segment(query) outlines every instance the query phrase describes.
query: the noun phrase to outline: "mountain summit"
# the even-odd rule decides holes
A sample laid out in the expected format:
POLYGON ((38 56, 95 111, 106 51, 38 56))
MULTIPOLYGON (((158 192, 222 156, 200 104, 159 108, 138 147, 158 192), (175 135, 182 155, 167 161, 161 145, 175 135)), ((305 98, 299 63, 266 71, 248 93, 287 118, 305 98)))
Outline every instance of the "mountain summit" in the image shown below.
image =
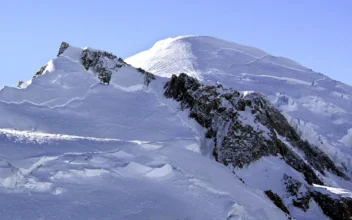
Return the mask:
POLYGON ((263 51, 256 48, 230 42, 212 37, 204 36, 180 36, 173 38, 169 38, 159 41, 150 49, 126 59, 127 62, 137 67, 142 67, 156 74, 157 75, 169 77, 173 74, 179 74, 181 70, 191 76, 200 79, 204 78, 208 72, 207 68, 213 68, 215 64, 221 69, 225 70, 229 68, 233 65, 247 65, 253 62, 265 62, 287 67, 304 71, 309 71, 308 69, 297 63, 286 58, 279 57, 275 57, 263 51))
MULTIPOLYGON (((255 92, 237 90, 235 83, 230 87, 235 77, 220 78, 211 85, 205 80, 206 74, 190 76, 184 73, 174 74, 169 78, 156 75, 141 68, 134 68, 122 59, 111 53, 90 48, 78 48, 63 42, 56 57, 35 73, 32 79, 16 88, 6 87, 0 90, 0 196, 2 219, 112 219, 207 219, 212 220, 265 219, 350 219, 352 207, 352 186, 347 169, 331 159, 327 153, 313 143, 306 142, 287 119, 265 95, 255 92)), ((248 47, 217 42, 218 46, 237 48, 239 56, 259 57, 265 53, 248 47)), ((209 44, 198 46, 209 52, 209 44)), ((188 37, 175 40, 196 39, 200 37, 188 37)), ((255 79, 246 78, 249 86, 255 79)), ((292 69, 282 65, 272 64, 281 68, 292 69)), ((216 78, 221 75, 209 74, 216 78)), ((216 59, 208 62, 216 64, 216 59)))
POLYGON ((332 79, 320 73, 315 72, 290 59, 271 55, 261 50, 211 37, 203 36, 180 36, 182 37, 169 38, 158 42, 150 49, 126 59, 126 62, 136 67, 140 67, 157 75, 169 77, 173 74, 185 73, 196 78, 209 85, 215 85, 219 83, 229 88, 233 88, 240 91, 256 91, 264 94, 285 116, 290 123, 298 132, 302 138, 317 146, 326 153, 343 169, 352 176, 352 98, 352 87, 332 79))

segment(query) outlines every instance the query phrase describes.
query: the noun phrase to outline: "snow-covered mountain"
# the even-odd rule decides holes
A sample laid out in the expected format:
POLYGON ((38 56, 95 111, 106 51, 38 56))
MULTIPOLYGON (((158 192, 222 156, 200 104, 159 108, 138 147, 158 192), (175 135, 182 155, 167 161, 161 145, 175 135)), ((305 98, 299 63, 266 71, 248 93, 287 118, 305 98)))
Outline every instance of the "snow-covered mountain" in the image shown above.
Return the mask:
MULTIPOLYGON (((203 76, 197 72, 190 72, 190 76, 183 74, 169 78, 154 75, 142 69, 136 69, 111 53, 90 48, 78 48, 62 43, 57 57, 41 68, 32 79, 16 88, 6 87, 0 90, 0 181, 1 219, 203 219, 320 219, 348 219, 352 216, 351 209, 352 185, 345 170, 335 163, 322 151, 313 144, 303 141, 286 119, 263 95, 253 92, 239 92, 237 88, 228 89, 220 84, 213 86, 202 84, 203 76)), ((265 52, 238 45, 238 49, 252 56, 261 56, 265 52)), ((269 58, 270 62, 280 61, 297 69, 305 68, 286 59, 269 58)))
POLYGON ((313 71, 292 60, 282 57, 276 57, 258 49, 206 36, 182 36, 174 38, 169 38, 158 42, 150 49, 129 58, 125 61, 136 67, 140 67, 157 75, 168 77, 183 72, 200 80, 206 84, 213 84, 217 82, 227 87, 242 91, 256 91, 265 94, 275 106, 281 110, 289 122, 298 132, 302 138, 317 146, 326 153, 343 169, 352 177, 352 87, 332 79, 322 74, 313 71))

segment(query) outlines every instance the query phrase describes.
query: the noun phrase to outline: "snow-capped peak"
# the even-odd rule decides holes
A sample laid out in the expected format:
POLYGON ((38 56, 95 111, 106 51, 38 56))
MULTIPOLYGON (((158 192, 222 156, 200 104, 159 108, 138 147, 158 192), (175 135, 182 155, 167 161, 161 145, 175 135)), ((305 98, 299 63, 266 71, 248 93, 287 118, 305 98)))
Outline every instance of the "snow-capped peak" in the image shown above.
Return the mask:
MULTIPOLYGON (((3 207, 2 219, 22 218, 25 212, 27 218, 46 218, 67 219, 71 218, 96 219, 115 217, 119 219, 288 219, 324 219, 328 216, 337 219, 351 216, 349 199, 351 186, 348 176, 321 150, 302 140, 286 119, 263 95, 251 91, 243 92, 223 87, 221 78, 216 82, 216 86, 211 86, 185 74, 172 75, 171 79, 155 76, 150 72, 132 67, 111 53, 89 48, 78 48, 62 42, 57 56, 35 74, 30 85, 23 89, 7 88, 0 91, 0 141, 0 191, 3 207), (20 211, 11 207, 20 205, 30 192, 32 203, 25 203, 20 211)), ((185 49, 197 41, 199 48, 207 48, 211 45, 228 44, 209 37, 187 36, 157 44, 158 53, 163 51, 185 49)), ((222 51, 218 53, 260 59, 259 52, 244 46, 232 45, 233 49, 222 51)), ((292 79, 286 76, 263 75, 264 79, 288 80, 292 83, 309 86, 304 80, 292 79)), ((193 54, 192 66, 198 62, 197 54, 193 54)), ((281 103, 288 103, 289 97, 280 98, 281 103)), ((194 72, 195 76, 208 77, 201 72, 194 72)), ((246 77, 253 76, 249 73, 240 75, 246 77)), ((295 69, 276 65, 280 68, 295 69)), ((314 99, 320 104, 322 99, 314 99)), ((184 58, 189 59, 190 52, 184 58)))
POLYGON ((157 75, 169 77, 173 74, 179 74, 180 72, 184 72, 198 79, 203 79, 207 73, 203 69, 215 60, 217 61, 214 63, 225 68, 229 68, 233 65, 244 65, 259 62, 265 62, 288 68, 297 69, 303 71, 307 71, 307 68, 293 61, 286 58, 273 56, 259 49, 207 36, 180 36, 163 40, 156 42, 152 48, 126 59, 126 62, 134 66, 143 68, 157 75), (229 58, 233 59, 231 63, 227 62, 229 58))
MULTIPOLYGON (((257 58, 262 57, 267 55, 269 54, 265 52, 256 48, 234 43, 209 36, 191 35, 187 35, 183 36, 179 36, 172 38, 171 37, 157 42, 154 45, 151 49, 154 50, 160 49, 160 47, 165 47, 163 48, 172 47, 172 44, 181 42, 187 44, 187 43, 194 44, 198 44, 199 48, 197 49, 203 48, 204 50, 215 49, 224 49, 235 50, 237 51, 257 58)), ((193 45, 191 46, 195 46, 197 45, 193 45)))
POLYGON ((83 49, 84 48, 80 48, 72 46, 71 46, 67 43, 66 42, 62 42, 60 47, 59 50, 57 57, 61 56, 66 57, 67 57, 72 60, 76 62, 78 62, 81 58, 82 53, 83 49))

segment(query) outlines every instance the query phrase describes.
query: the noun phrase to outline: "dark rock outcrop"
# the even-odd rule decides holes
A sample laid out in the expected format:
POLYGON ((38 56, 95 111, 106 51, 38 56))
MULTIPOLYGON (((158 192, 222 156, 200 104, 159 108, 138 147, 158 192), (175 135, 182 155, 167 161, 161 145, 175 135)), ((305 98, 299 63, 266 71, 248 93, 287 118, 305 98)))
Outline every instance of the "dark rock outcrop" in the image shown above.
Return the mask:
POLYGON ((302 193, 292 200, 293 205, 296 207, 301 209, 305 212, 310 208, 309 204, 311 200, 311 198, 310 193, 302 193))
POLYGON ((45 65, 41 67, 39 71, 37 71, 33 77, 34 78, 39 76, 43 74, 47 66, 48 65, 45 65))
POLYGON ((264 192, 273 203, 284 212, 289 215, 290 215, 290 213, 286 206, 284 204, 279 196, 271 191, 272 190, 266 190, 268 191, 264 191, 264 192))
POLYGON ((309 204, 311 200, 314 200, 321 208, 325 215, 326 215, 332 219, 347 220, 352 218, 352 198, 347 198, 341 197, 337 195, 333 196, 328 193, 327 194, 317 191, 315 187, 306 186, 305 192, 300 191, 304 184, 300 182, 292 177, 288 176, 285 173, 283 180, 286 188, 286 192, 292 197, 292 204, 296 207, 301 209, 306 212, 309 208, 309 204))
POLYGON ((280 112, 275 109, 261 94, 254 93, 243 96, 239 92, 232 89, 225 89, 221 86, 207 86, 203 85, 197 80, 182 73, 179 76, 173 75, 170 81, 166 83, 164 93, 165 97, 174 99, 180 103, 182 110, 189 109, 190 112, 189 117, 194 119, 203 127, 207 129, 206 138, 211 138, 214 142, 214 156, 216 160, 226 165, 230 164, 235 167, 242 167, 263 157, 271 155, 275 156, 280 154, 285 162, 298 171, 304 174, 308 183, 323 184, 311 167, 318 169, 324 175, 324 168, 329 170, 340 176, 345 176, 323 152, 306 142, 302 141, 280 112), (306 157, 309 164, 307 164, 293 151, 280 138, 277 134, 284 138, 294 147, 301 151, 306 157), (245 123, 250 117, 254 124, 245 123))
POLYGON ((324 170, 327 170, 343 178, 348 179, 348 177, 336 167, 334 163, 328 156, 315 146, 311 145, 307 141, 303 141, 294 129, 288 122, 282 114, 275 108, 271 104, 267 99, 254 93, 249 95, 245 97, 245 100, 250 100, 253 104, 253 112, 258 120, 270 130, 273 132, 276 131, 280 136, 285 137, 288 142, 294 147, 298 149, 304 153, 309 164, 317 170, 324 175, 325 174, 324 170))
POLYGON ((57 55, 58 56, 60 56, 63 52, 64 54, 64 52, 70 45, 68 43, 64 42, 62 42, 60 48, 59 47, 59 51, 57 55))
POLYGON ((18 83, 17 88, 21 88, 21 85, 24 83, 21 79, 18 83))
POLYGON ((302 209, 305 213, 309 208, 309 204, 311 200, 311 198, 310 194, 304 185, 304 184, 290 176, 284 174, 283 180, 283 184, 289 197, 293 198, 292 199, 292 204, 296 207, 302 209), (306 189, 303 192, 302 188, 306 189))
POLYGON ((348 220, 352 219, 352 199, 348 198, 333 198, 330 196, 316 191, 312 191, 311 190, 310 195, 316 202, 321 208, 323 210, 324 214, 334 220, 348 220))
MULTIPOLYGON (((119 58, 111 53, 103 51, 99 51, 87 49, 83 50, 81 61, 87 72, 90 68, 94 72, 98 74, 98 77, 103 84, 109 84, 113 71, 117 71, 124 66, 130 66, 121 58, 119 58)), ((141 73, 144 77, 144 83, 147 87, 151 81, 155 79, 154 75, 140 68, 137 68, 137 71, 141 73)))
MULTIPOLYGON (((328 195, 322 196, 313 190, 312 183, 324 185, 313 169, 324 175, 327 170, 343 178, 348 179, 346 175, 336 167, 332 160, 323 152, 316 147, 301 139, 282 114, 272 106, 270 102, 263 96, 257 93, 253 93, 244 95, 232 89, 224 89, 222 85, 214 86, 205 86, 195 79, 182 73, 178 76, 174 75, 164 86, 164 96, 180 102, 181 110, 188 110, 190 118, 194 119, 197 123, 207 130, 204 138, 213 140, 214 147, 213 154, 215 160, 227 166, 242 167, 269 155, 276 156, 280 155, 287 164, 304 175, 305 179, 308 184, 300 182, 289 176, 284 175, 283 182, 287 192, 292 199, 292 204, 304 211, 308 210, 311 199, 315 200, 321 207, 326 215, 334 219, 347 219, 346 216, 350 217, 350 211, 346 210, 337 213, 330 211, 335 208, 339 210, 346 209, 352 210, 350 206, 351 200, 342 198, 334 200, 328 195), (300 152, 304 157, 299 156, 296 152, 300 152)), ((288 214, 290 213, 279 196, 268 189, 266 194, 278 207, 288 214)))
POLYGON ((98 74, 98 77, 103 84, 109 84, 111 77, 112 73, 112 69, 122 67, 122 63, 121 66, 116 64, 119 64, 118 58, 114 55, 110 53, 106 52, 98 51, 88 49, 84 49, 82 55, 82 63, 86 70, 89 70, 89 68, 93 68, 91 69, 98 74), (107 60, 113 61, 115 64, 113 67, 108 64, 107 60))

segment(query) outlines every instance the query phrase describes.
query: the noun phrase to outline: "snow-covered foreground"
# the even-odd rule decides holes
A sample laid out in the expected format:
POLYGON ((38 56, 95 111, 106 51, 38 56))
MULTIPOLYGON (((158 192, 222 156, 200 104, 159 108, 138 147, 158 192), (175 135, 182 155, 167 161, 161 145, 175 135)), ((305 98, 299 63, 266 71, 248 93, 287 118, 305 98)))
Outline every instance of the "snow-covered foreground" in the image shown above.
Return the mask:
POLYGON ((157 42, 152 48, 126 59, 127 62, 136 67, 141 67, 157 75, 166 77, 183 72, 201 80, 204 84, 214 84, 218 82, 227 87, 242 91, 253 91, 260 92, 268 96, 274 105, 284 112, 292 126, 298 130, 302 138, 317 146, 331 157, 341 167, 347 169, 348 174, 352 176, 352 137, 351 133, 352 123, 352 87, 332 79, 320 73, 315 72, 289 59, 281 57, 276 57, 258 49, 210 37, 200 36, 179 36, 181 37, 170 38, 157 42))
POLYGON ((167 142, 169 143, 134 141, 112 140, 70 137, 66 135, 47 135, 24 132, 2 131, 0 133, 0 185, 1 219, 285 219, 285 215, 266 198, 262 191, 258 191, 247 187, 222 165, 203 156, 182 147, 185 143, 181 141, 167 142))

